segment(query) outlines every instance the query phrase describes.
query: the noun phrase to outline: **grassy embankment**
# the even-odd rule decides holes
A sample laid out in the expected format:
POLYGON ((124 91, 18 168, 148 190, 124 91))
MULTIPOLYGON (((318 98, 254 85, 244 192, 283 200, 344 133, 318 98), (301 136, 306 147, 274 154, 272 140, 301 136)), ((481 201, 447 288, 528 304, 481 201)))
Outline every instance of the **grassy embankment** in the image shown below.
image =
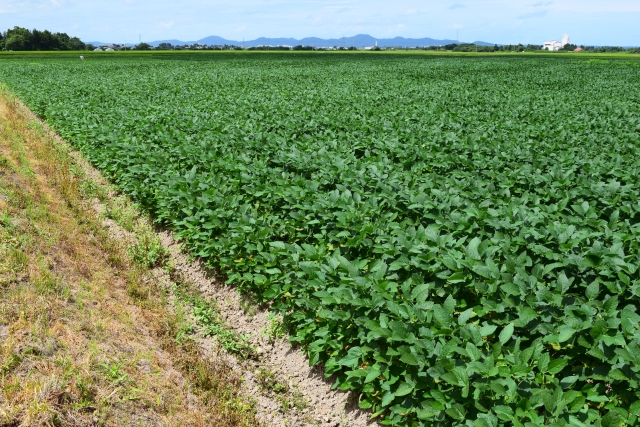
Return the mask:
MULTIPOLYGON (((178 299, 170 303, 170 292, 155 285, 149 263, 135 263, 135 256, 155 255, 132 251, 121 241, 113 237, 92 205, 97 197, 109 209, 105 186, 91 179, 65 146, 32 117, 13 96, 0 85, 0 426, 41 425, 53 426, 112 425, 256 426, 252 403, 237 396, 241 381, 225 365, 206 363, 196 344, 182 333, 192 327, 178 299)), ((131 230, 137 235, 151 232, 148 222, 136 221, 131 230)))

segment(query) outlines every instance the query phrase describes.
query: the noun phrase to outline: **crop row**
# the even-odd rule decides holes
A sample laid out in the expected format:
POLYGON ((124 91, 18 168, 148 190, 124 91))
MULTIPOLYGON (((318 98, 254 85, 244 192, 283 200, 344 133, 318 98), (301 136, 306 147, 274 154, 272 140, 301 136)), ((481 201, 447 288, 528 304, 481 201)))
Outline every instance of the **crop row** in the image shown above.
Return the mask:
POLYGON ((293 340, 304 344, 312 364, 322 363, 338 388, 361 392, 360 405, 396 426, 451 425, 634 425, 640 412, 640 316, 637 311, 640 292, 640 67, 632 63, 591 64, 579 61, 548 60, 392 58, 274 58, 218 56, 210 61, 141 60, 14 62, 2 64, 0 79, 123 189, 188 244, 190 249, 244 290, 253 292, 285 316, 293 340))

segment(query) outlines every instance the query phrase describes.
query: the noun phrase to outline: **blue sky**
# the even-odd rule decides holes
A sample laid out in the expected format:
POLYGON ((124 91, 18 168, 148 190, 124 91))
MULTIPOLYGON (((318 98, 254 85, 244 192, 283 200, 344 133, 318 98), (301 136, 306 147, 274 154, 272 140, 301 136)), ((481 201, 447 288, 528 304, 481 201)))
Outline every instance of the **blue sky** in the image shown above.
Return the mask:
POLYGON ((217 35, 231 40, 252 39, 259 37, 297 37, 315 36, 326 38, 348 36, 364 33, 380 38, 399 36, 456 39, 457 30, 461 41, 479 40, 498 43, 531 43, 540 44, 546 40, 560 39, 565 32, 570 35, 572 43, 590 45, 640 45, 640 0, 514 0, 442 1, 390 0, 260 0, 230 1, 183 0, 179 2, 163 0, 0 0, 0 29, 16 26, 66 32, 87 41, 121 42, 137 42, 140 33, 144 42, 165 39, 197 40, 210 35, 217 35))

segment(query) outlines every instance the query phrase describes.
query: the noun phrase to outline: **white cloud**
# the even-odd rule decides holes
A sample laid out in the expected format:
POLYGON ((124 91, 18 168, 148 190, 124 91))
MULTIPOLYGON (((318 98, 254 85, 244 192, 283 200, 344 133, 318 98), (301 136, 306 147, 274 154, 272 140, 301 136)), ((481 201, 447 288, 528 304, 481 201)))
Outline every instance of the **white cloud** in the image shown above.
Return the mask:
POLYGON ((548 12, 547 10, 540 10, 542 11, 538 11, 526 13, 519 16, 518 15, 518 19, 527 19, 540 18, 546 16, 548 12))
POLYGON ((610 0, 601 2, 597 1, 564 0, 561 2, 551 4, 550 8, 557 10, 570 11, 582 13, 635 13, 640 12, 640 2, 636 0, 632 1, 626 0, 610 0))
POLYGON ((341 6, 337 7, 333 7, 327 8, 335 13, 341 13, 349 11, 354 8, 348 6, 341 6))

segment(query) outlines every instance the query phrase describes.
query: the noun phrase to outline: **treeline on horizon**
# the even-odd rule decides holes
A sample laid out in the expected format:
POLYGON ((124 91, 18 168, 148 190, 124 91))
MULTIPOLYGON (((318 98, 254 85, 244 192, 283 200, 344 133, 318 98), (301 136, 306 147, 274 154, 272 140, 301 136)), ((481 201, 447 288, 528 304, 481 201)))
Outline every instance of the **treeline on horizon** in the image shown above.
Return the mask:
MULTIPOLYGON (((71 37, 66 33, 32 30, 15 26, 14 28, 0 33, 0 51, 48 51, 81 50, 94 50, 95 46, 83 43, 78 37, 71 37)), ((529 44, 485 46, 461 43, 462 44, 449 44, 442 46, 406 47, 401 46, 393 47, 380 47, 376 46, 368 49, 376 51, 385 50, 401 50, 405 49, 418 50, 466 52, 524 52, 543 51, 542 46, 529 44)), ((245 50, 242 46, 226 45, 222 46, 216 45, 207 46, 198 44, 186 45, 172 45, 168 43, 162 43, 154 50, 245 50)), ((294 47, 284 46, 261 46, 245 48, 247 50, 361 50, 353 46, 349 47, 316 47, 299 45, 294 47)), ((597 53, 613 53, 617 52, 640 53, 640 48, 632 48, 626 49, 622 47, 610 46, 579 46, 582 50, 586 52, 597 53)), ((155 48, 145 43, 140 43, 139 45, 128 49, 145 50, 155 48)), ((578 46, 574 44, 568 44, 561 51, 574 51, 578 46)), ((122 46, 112 45, 115 50, 119 50, 122 46)))
MULTIPOLYGON (((363 48, 340 46, 316 47, 307 45, 285 46, 277 46, 267 45, 246 47, 231 45, 214 45, 192 44, 175 45, 168 43, 161 43, 155 48, 145 43, 140 44, 135 49, 176 50, 241 50, 264 51, 294 51, 363 50, 363 48)), ((526 45, 521 44, 513 45, 495 45, 493 46, 477 45, 470 43, 465 43, 455 44, 456 43, 439 46, 419 46, 415 47, 395 46, 386 46, 384 47, 376 46, 366 49, 373 51, 398 50, 415 50, 438 51, 469 52, 540 52, 544 51, 543 46, 530 44, 526 45)), ((584 52, 595 53, 614 53, 618 52, 635 53, 640 53, 640 48, 626 48, 614 46, 589 46, 568 44, 558 52, 572 52, 579 48, 584 52)))
POLYGON ((5 51, 45 51, 68 50, 86 50, 88 46, 76 37, 71 37, 65 33, 53 33, 47 30, 41 31, 35 29, 31 31, 25 28, 15 26, 14 28, 0 33, 0 50, 5 51))

